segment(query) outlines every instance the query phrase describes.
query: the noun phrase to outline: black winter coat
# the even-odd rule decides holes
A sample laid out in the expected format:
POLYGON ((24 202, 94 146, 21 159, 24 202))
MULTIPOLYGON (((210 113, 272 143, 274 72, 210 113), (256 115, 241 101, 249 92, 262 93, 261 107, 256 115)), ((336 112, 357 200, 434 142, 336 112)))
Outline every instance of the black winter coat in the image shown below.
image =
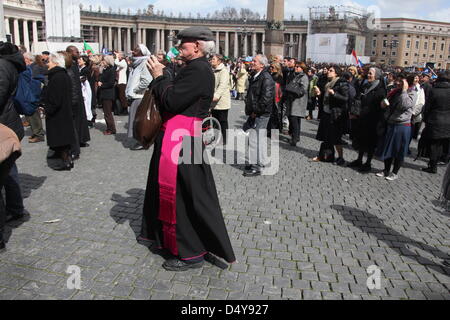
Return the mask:
POLYGON ((5 113, 4 111, 9 99, 14 92, 17 86, 19 73, 27 69, 23 56, 19 52, 9 55, 0 55, 0 122, 14 131, 20 140, 24 137, 24 131, 20 117, 13 107, 9 108, 5 113))
POLYGON ((116 71, 116 67, 114 66, 108 66, 107 68, 103 70, 102 74, 100 76, 100 83, 101 81, 102 85, 100 88, 100 94, 101 100, 114 100, 115 98, 115 87, 116 71))
POLYGON ((450 82, 436 82, 430 92, 430 94, 425 107, 423 116, 426 124, 426 135, 428 139, 446 139, 450 138, 450 82))
POLYGON ((263 70, 255 80, 253 75, 249 81, 249 86, 246 98, 245 107, 245 111, 248 116, 254 113, 258 116, 266 115, 270 115, 274 108, 275 102, 275 83, 271 75, 267 70, 263 70))
POLYGON ((58 147, 70 145, 75 143, 75 134, 71 103, 72 99, 72 84, 66 70, 60 67, 54 67, 53 69, 49 70, 48 75, 49 80, 47 90, 45 91, 44 100, 45 104, 44 107, 46 114, 46 125, 47 143, 49 147, 58 147))
POLYGON ((152 81, 151 86, 156 97, 160 102, 160 107, 162 112, 166 112, 177 115, 179 114, 190 117, 197 117, 203 119, 208 116, 214 93, 215 81, 214 75, 210 65, 205 57, 201 57, 187 62, 186 66, 181 69, 172 81, 171 75, 165 72, 164 75, 157 78, 152 81))
POLYGON ((348 81, 343 78, 339 78, 335 84, 332 89, 334 90, 334 95, 329 95, 329 105, 331 110, 334 109, 340 109, 340 111, 339 112, 343 114, 348 109, 349 91, 349 85, 348 81))
POLYGON ((383 81, 380 81, 379 85, 372 90, 364 94, 368 85, 370 88, 370 83, 365 84, 361 90, 361 94, 359 97, 361 101, 361 114, 358 120, 358 127, 354 133, 354 139, 356 139, 356 145, 358 150, 363 151, 373 151, 376 147, 378 142, 377 129, 379 121, 383 119, 384 111, 381 107, 381 101, 386 97, 387 93, 383 81))

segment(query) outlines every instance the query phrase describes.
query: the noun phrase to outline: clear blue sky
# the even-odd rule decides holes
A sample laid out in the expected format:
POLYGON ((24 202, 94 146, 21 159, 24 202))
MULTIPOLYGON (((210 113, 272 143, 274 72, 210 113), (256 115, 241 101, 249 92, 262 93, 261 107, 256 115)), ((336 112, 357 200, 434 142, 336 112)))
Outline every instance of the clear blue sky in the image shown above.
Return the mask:
MULTIPOLYGON (((292 14, 296 17, 307 14, 309 6, 330 5, 344 5, 353 4, 357 6, 377 8, 381 17, 401 17, 450 22, 450 2, 446 0, 345 0, 285 0, 285 15, 288 19, 292 14)), ((267 1, 263 0, 150 0, 146 1, 138 0, 80 0, 85 6, 92 5, 96 10, 100 4, 106 12, 110 6, 116 11, 120 6, 122 12, 126 12, 129 7, 133 11, 146 8, 149 4, 153 4, 156 10, 164 10, 168 15, 171 11, 175 15, 182 11, 186 16, 190 11, 194 17, 198 13, 205 15, 213 12, 227 6, 238 8, 248 8, 263 14, 266 12, 267 1)))

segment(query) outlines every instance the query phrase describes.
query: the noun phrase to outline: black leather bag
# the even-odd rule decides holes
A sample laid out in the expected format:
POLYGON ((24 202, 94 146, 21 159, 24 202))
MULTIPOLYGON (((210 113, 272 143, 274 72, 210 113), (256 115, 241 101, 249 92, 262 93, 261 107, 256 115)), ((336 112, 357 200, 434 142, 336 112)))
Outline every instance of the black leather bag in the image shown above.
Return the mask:
POLYGON ((162 120, 157 103, 152 90, 147 90, 144 95, 143 99, 137 109, 133 127, 133 134, 135 139, 139 141, 144 148, 147 149, 153 144, 160 129, 162 122, 162 120))
POLYGON ((305 90, 301 82, 301 77, 299 78, 295 77, 291 82, 287 84, 284 91, 292 95, 296 98, 300 98, 301 97, 305 94, 305 90))
POLYGON ((13 97, 15 93, 13 93, 7 102, 0 117, 0 123, 8 127, 13 130, 16 134, 20 142, 24 136, 24 130, 22 122, 20 116, 16 110, 14 101, 13 97))

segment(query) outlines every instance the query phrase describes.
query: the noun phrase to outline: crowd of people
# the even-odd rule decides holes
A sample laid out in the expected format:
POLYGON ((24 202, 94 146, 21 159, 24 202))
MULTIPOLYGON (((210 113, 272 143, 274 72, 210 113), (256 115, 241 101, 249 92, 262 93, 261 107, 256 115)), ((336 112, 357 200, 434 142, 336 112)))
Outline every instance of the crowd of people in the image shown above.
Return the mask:
POLYGON ((288 137, 292 148, 301 143, 301 121, 319 121, 316 139, 322 142, 317 156, 312 161, 333 162, 340 166, 346 165, 362 172, 371 172, 373 157, 384 161, 384 170, 375 174, 392 182, 397 179, 405 157, 411 152, 410 145, 412 139, 419 140, 417 156, 430 158, 424 172, 435 174, 439 163, 448 163, 450 135, 450 71, 439 72, 435 78, 429 73, 407 73, 402 69, 386 70, 371 64, 362 67, 327 64, 307 64, 294 58, 277 56, 270 58, 258 53, 250 62, 240 58, 232 62, 222 55, 212 53, 214 43, 209 29, 195 26, 180 33, 179 57, 171 57, 161 50, 153 56, 145 45, 140 44, 133 49, 130 56, 115 51, 110 54, 81 54, 76 46, 70 46, 64 51, 34 55, 9 43, 0 43, 0 118, 1 142, 10 152, 0 155, 0 187, 5 193, 5 202, 0 198, 0 250, 4 245, 1 232, 5 222, 22 218, 24 211, 15 159, 20 156, 20 141, 24 136, 24 125, 32 127, 28 143, 46 142, 49 148, 48 158, 57 159, 61 164, 53 169, 70 171, 81 154, 81 148, 89 147, 90 131, 98 121, 97 112, 101 107, 106 127, 102 133, 107 136, 117 134, 114 116, 128 115, 128 134, 133 150, 145 149, 134 137, 133 126, 137 110, 147 90, 151 88, 160 104, 164 127, 156 139, 147 188, 141 239, 155 241, 173 254, 175 258, 165 263, 164 268, 176 271, 199 267, 206 253, 212 252, 232 263, 235 259, 223 222, 215 188, 205 191, 205 185, 214 186, 211 170, 206 164, 199 166, 179 165, 175 167, 164 158, 170 144, 164 134, 180 126, 187 129, 195 140, 194 122, 212 115, 220 124, 224 146, 227 146, 228 117, 232 99, 245 100, 245 112, 248 118, 242 129, 248 131, 249 157, 243 176, 248 177, 261 175, 267 163, 265 148, 267 143, 261 136, 262 130, 276 129, 288 137), (195 226, 174 228, 176 218, 190 220, 187 209, 191 204, 208 226, 217 225, 206 235, 195 226), (342 138, 348 134, 358 157, 349 163, 344 158, 344 145, 349 143, 342 138), (188 199, 176 198, 177 179, 190 181, 183 193, 188 199), (25 113, 23 124, 14 105, 34 106, 33 112, 25 113), (194 203, 199 192, 207 196, 208 210, 194 203), (30 88, 23 89, 25 72, 31 73, 30 88), (17 101, 24 91, 29 98, 17 101), (42 121, 45 117, 45 131, 42 121), (178 206, 180 211, 172 212, 178 206))

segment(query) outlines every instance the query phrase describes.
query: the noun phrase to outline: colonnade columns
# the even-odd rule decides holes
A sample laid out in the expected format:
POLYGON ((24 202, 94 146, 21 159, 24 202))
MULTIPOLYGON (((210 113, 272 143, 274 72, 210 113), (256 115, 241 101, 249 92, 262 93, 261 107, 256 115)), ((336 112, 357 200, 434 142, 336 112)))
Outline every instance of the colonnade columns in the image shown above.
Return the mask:
POLYGON ((172 39, 173 34, 173 30, 170 30, 169 39, 169 45, 168 52, 173 46, 173 37, 172 39))
POLYGON ((10 31, 9 18, 5 18, 5 34, 10 34, 10 31))
POLYGON ((103 41, 103 27, 101 26, 99 26, 98 32, 98 36, 99 46, 100 52, 101 52, 104 46, 103 41))
POLYGON ((108 50, 112 50, 112 28, 110 27, 108 27, 108 50))
POLYGON ((288 53, 291 58, 293 55, 293 35, 291 32, 289 35, 289 51, 288 53))
POLYGON ((229 57, 229 32, 225 32, 225 56, 229 57))
POLYGON ((38 21, 34 20, 32 22, 32 26, 33 40, 32 38, 33 45, 33 49, 35 52, 38 41, 38 37, 37 22, 38 21))
POLYGON ((218 30, 216 33, 216 53, 220 53, 220 33, 218 30))
POLYGON ((122 51, 123 50, 122 43, 122 31, 121 27, 118 27, 117 34, 118 41, 117 48, 118 51, 122 51))
POLYGON ((14 39, 13 41, 15 45, 19 46, 20 44, 19 26, 19 22, 18 19, 14 19, 13 21, 14 33, 14 39))
POLYGON ((302 34, 299 34, 298 47, 298 58, 299 60, 303 60, 304 59, 302 55, 302 34))
POLYGON ((252 49, 251 56, 254 56, 256 54, 257 48, 257 33, 252 33, 252 49))
POLYGON ((263 33, 262 36, 262 53, 265 54, 265 33, 263 33))
POLYGON ((143 28, 142 33, 142 42, 147 48, 147 29, 145 28, 143 28))
POLYGON ((23 25, 24 45, 28 52, 30 50, 29 33, 28 26, 28 22, 27 20, 23 20, 23 25))
POLYGON ((238 38, 238 34, 236 31, 234 34, 234 56, 236 59, 239 55, 239 49, 238 38))
POLYGON ((155 52, 156 50, 155 55, 160 49, 160 30, 158 29, 156 29, 155 34, 155 52))
POLYGON ((127 32, 126 49, 126 54, 131 51, 131 29, 129 28, 127 28, 127 32))
POLYGON ((248 54, 248 41, 247 36, 246 34, 243 38, 244 44, 244 56, 247 56, 248 54))
POLYGON ((165 31, 164 29, 161 29, 160 47, 160 50, 166 51, 165 44, 166 44, 165 31))
POLYGON ((136 41, 137 41, 136 45, 142 44, 143 43, 142 34, 142 28, 139 27, 137 30, 136 37, 136 41))

